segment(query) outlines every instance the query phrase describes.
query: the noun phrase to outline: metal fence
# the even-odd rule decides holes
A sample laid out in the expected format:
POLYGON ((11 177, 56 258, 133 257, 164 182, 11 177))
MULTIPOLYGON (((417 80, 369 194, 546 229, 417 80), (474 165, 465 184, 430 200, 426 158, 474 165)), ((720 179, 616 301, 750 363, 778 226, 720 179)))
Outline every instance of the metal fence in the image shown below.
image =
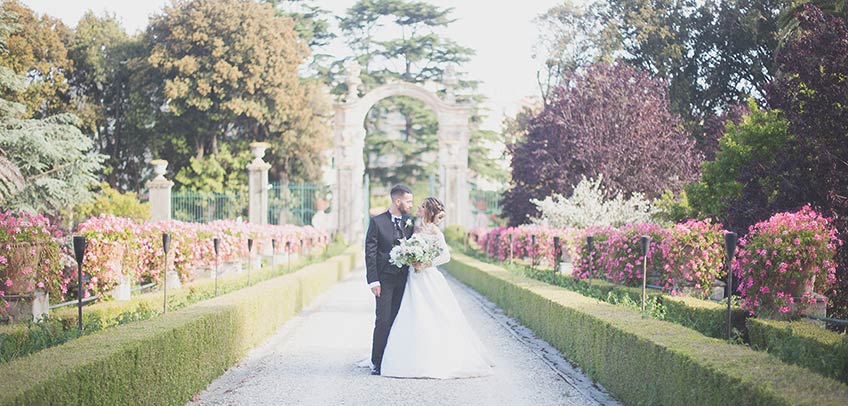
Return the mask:
POLYGON ((310 225, 313 217, 318 210, 318 202, 322 200, 327 191, 325 186, 314 184, 275 183, 270 185, 268 207, 269 212, 268 217, 269 224, 281 224, 310 225))
POLYGON ((248 205, 247 195, 239 193, 223 193, 225 194, 206 192, 183 191, 172 193, 171 202, 171 209, 172 219, 190 222, 207 222, 216 220, 246 218, 248 205))
POLYGON ((470 196, 472 204, 472 209, 475 215, 482 212, 488 216, 493 216, 498 217, 501 213, 501 208, 500 204, 501 196, 501 191, 480 190, 473 187, 470 192, 470 196))

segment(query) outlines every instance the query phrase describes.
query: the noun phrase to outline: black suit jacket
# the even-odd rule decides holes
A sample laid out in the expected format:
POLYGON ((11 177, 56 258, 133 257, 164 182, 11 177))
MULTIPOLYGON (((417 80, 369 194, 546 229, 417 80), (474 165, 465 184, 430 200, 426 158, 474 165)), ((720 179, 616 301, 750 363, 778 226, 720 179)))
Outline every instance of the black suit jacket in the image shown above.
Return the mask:
MULTIPOLYGON (((396 238, 395 229, 390 212, 387 211, 379 215, 371 217, 365 241, 366 278, 369 284, 380 280, 381 274, 396 274, 407 271, 407 267, 400 268, 393 265, 389 262, 389 255, 391 250, 394 246, 399 244, 399 240, 396 238)), ((413 232, 412 226, 407 227, 406 222, 412 218, 405 215, 401 217, 401 225, 404 238, 409 238, 413 232)))

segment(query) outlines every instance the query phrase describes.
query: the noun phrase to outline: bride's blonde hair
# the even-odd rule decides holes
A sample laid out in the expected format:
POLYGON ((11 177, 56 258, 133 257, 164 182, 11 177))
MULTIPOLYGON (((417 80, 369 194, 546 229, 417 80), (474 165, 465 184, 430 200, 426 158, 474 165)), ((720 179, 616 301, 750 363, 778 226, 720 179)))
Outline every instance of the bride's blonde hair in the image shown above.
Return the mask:
POLYGON ((438 199, 434 197, 427 197, 423 202, 423 206, 425 209, 424 222, 426 223, 439 224, 446 216, 444 204, 438 199))

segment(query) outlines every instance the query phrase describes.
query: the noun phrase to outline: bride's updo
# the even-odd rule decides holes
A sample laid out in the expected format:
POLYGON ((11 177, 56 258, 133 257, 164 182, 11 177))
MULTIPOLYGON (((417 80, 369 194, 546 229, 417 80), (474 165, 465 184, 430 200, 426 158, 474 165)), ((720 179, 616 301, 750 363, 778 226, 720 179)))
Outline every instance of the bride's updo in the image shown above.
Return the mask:
POLYGON ((423 201, 423 205, 425 209, 424 222, 426 223, 439 224, 445 217, 445 207, 443 203, 438 199, 434 197, 428 197, 423 201))

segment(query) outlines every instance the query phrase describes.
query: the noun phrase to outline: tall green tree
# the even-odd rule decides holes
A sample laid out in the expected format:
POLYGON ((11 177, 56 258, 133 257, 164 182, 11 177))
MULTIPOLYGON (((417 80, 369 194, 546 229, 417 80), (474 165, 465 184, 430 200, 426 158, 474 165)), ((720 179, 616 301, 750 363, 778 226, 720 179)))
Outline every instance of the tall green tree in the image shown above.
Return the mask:
MULTIPOLYGON (((388 0, 360 0, 339 19, 339 26, 343 37, 354 53, 354 58, 362 67, 363 92, 394 80, 400 80, 420 84, 441 79, 449 65, 457 66, 469 60, 474 51, 442 36, 441 30, 454 21, 450 16, 452 9, 439 7, 420 1, 388 0)), ((438 146, 437 135, 438 124, 434 113, 421 101, 405 97, 397 97, 381 101, 369 113, 365 124, 368 131, 365 154, 366 170, 375 184, 387 184, 423 180, 436 171, 431 156, 438 146), (387 119, 398 112, 405 121, 399 135, 385 133, 387 119), (394 157, 387 166, 384 161, 387 155, 394 157)), ((469 154, 469 166, 475 173, 497 179, 505 174, 492 162, 486 142, 497 142, 500 134, 479 130, 482 113, 477 111, 471 121, 472 133, 469 154)), ((475 93, 477 82, 460 79, 457 91, 459 98, 481 101, 481 96, 475 93)), ((338 60, 328 74, 328 80, 335 85, 334 93, 341 94, 347 90, 338 78, 345 60, 338 60)))
POLYGON ((12 70, 15 74, 25 76, 29 85, 19 90, 5 89, 1 96, 8 100, 23 104, 25 108, 24 118, 41 118, 60 113, 73 112, 74 109, 70 102, 69 87, 66 77, 72 69, 72 64, 67 55, 66 43, 72 31, 58 19, 45 15, 39 15, 16 0, 8 0, 1 3, 0 8, 12 18, 17 29, 6 37, 5 50, 0 56, 0 63, 12 70))
POLYGON ((546 70, 539 75, 554 79, 542 82, 543 95, 552 86, 558 85, 557 79, 562 71, 579 69, 589 63, 617 58, 667 81, 672 110, 683 117, 686 127, 703 148, 711 146, 715 140, 705 140, 705 122, 751 97, 763 102, 766 86, 775 75, 774 51, 778 45, 781 13, 791 2, 787 0, 596 0, 584 6, 569 3, 553 8, 539 18, 540 24, 547 28, 540 43, 540 56, 546 59, 546 70))
MULTIPOLYGON (((71 114, 61 114, 39 119, 26 118, 28 108, 23 104, 0 97, 0 207, 7 210, 24 210, 58 217, 66 213, 67 209, 92 200, 90 188, 97 183, 97 174, 101 168, 102 157, 92 152, 93 142, 78 129, 79 120, 71 114)), ((0 90, 4 95, 24 93, 29 84, 24 76, 16 73, 7 42, 22 26, 16 23, 20 15, 0 8, 0 90)))
MULTIPOLYGON (((304 41, 298 38, 293 19, 277 14, 270 4, 232 0, 197 0, 190 2, 179 2, 166 8, 162 14, 153 17, 146 33, 144 42, 149 52, 147 59, 155 77, 162 77, 163 128, 172 134, 171 139, 159 146, 163 152, 192 150, 194 159, 201 160, 207 155, 218 156, 220 142, 228 142, 234 154, 245 149, 250 141, 268 141, 273 145, 268 159, 274 166, 272 176, 279 178, 314 179, 320 176, 318 169, 329 139, 326 123, 315 113, 320 104, 314 102, 320 95, 319 88, 304 84, 298 74, 298 68, 308 57, 309 51, 304 41)), ((189 163, 189 156, 182 156, 173 169, 177 172, 189 163)))

